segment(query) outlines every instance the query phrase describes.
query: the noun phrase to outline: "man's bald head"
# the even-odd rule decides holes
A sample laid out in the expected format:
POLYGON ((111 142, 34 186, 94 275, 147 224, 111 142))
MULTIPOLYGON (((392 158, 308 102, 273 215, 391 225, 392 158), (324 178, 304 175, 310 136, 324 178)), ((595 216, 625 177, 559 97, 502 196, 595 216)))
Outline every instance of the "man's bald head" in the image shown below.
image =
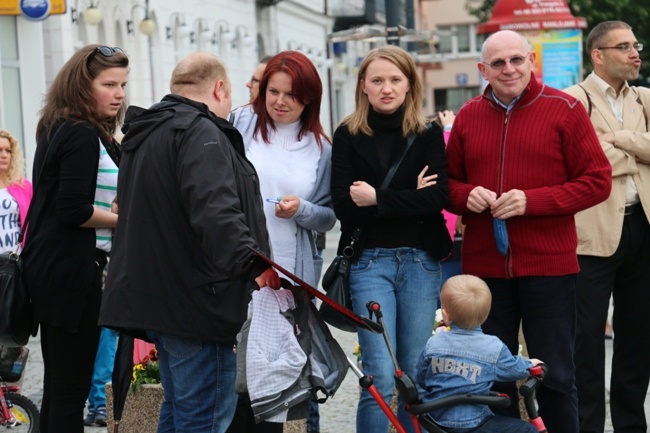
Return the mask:
POLYGON ((530 45, 526 38, 520 33, 510 30, 502 30, 490 35, 484 42, 482 46, 482 59, 484 62, 488 56, 489 58, 490 50, 495 50, 495 47, 500 47, 502 44, 507 43, 511 45, 519 43, 526 52, 530 51, 530 45))
POLYGON ((172 93, 191 98, 193 96, 202 95, 212 90, 216 81, 223 80, 225 87, 224 91, 230 92, 230 83, 225 65, 218 57, 212 54, 203 52, 196 52, 190 54, 180 61, 174 69, 170 82, 170 89, 172 93))
POLYGON ((225 65, 218 57, 210 53, 196 52, 190 54, 180 61, 173 70, 170 85, 171 92, 189 99, 206 104, 211 112, 225 119, 232 106, 231 93, 231 85, 225 65))

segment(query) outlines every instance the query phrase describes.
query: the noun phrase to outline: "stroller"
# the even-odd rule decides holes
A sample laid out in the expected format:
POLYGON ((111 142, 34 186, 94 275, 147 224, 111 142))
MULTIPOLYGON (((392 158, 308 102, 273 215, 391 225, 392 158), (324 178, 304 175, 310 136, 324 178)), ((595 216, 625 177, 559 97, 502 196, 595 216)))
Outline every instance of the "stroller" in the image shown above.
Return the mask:
MULTIPOLYGON (((448 433, 445 429, 441 426, 428 414, 432 411, 458 404, 478 404, 487 405, 494 408, 507 408, 511 403, 510 396, 503 394, 492 393, 488 395, 482 395, 462 394, 450 396, 426 403, 422 402, 414 380, 401 370, 398 364, 386 329, 383 325, 383 316, 380 305, 372 301, 367 304, 370 319, 374 315, 376 319, 376 323, 380 325, 390 356, 395 368, 395 384, 398 394, 411 418, 416 433, 421 433, 423 430, 430 433, 448 433)), ((541 364, 530 369, 531 374, 520 388, 519 392, 523 398, 527 413, 531 424, 540 432, 547 432, 542 419, 538 414, 534 391, 538 387, 547 371, 547 365, 541 364)), ((374 387, 372 377, 363 374, 352 361, 348 360, 351 368, 358 378, 361 387, 368 390, 394 427, 398 433, 406 433, 405 428, 399 421, 376 388, 374 387)))
MULTIPOLYGON (((431 433, 447 433, 443 427, 439 425, 429 416, 429 412, 438 409, 457 404, 482 404, 497 408, 507 408, 511 402, 510 397, 504 394, 493 393, 489 395, 456 395, 425 403, 421 401, 417 388, 413 380, 401 370, 398 364, 386 329, 383 323, 383 316, 379 303, 372 301, 368 303, 368 318, 360 316, 342 306, 283 268, 256 250, 251 248, 252 251, 274 268, 293 280, 295 284, 302 288, 309 294, 323 301, 360 329, 364 329, 376 333, 382 333, 395 368, 395 382, 398 393, 411 417, 416 433, 421 433, 425 431, 431 433), (371 320, 374 315, 377 320, 371 320)), ((531 423, 542 433, 547 431, 541 418, 538 413, 534 390, 538 387, 547 371, 547 367, 541 364, 530 369, 531 374, 520 388, 519 392, 524 399, 525 406, 531 423)), ((373 378, 364 374, 352 360, 346 358, 351 369, 358 378, 360 386, 369 392, 393 425, 398 433, 406 433, 405 427, 401 423, 373 384, 373 378)))

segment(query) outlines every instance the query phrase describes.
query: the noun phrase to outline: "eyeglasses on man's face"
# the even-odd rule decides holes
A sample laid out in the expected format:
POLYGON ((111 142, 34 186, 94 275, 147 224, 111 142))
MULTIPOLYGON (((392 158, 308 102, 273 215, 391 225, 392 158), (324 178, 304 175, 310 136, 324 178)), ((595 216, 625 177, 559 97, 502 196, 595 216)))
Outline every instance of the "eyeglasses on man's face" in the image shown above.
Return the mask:
POLYGON ((491 62, 490 63, 486 62, 481 62, 487 65, 491 68, 495 70, 501 70, 505 67, 508 62, 514 67, 520 66, 524 64, 528 58, 529 53, 523 56, 519 55, 520 56, 514 56, 508 59, 498 59, 491 62))
POLYGON ((96 55, 98 52, 105 57, 112 57, 116 53, 124 53, 123 49, 119 47, 99 46, 89 55, 87 62, 88 65, 96 55))
POLYGON ((641 52, 643 49, 643 44, 641 43, 634 43, 632 44, 626 43, 622 44, 621 44, 614 46, 599 47, 596 49, 600 50, 611 49, 615 49, 621 52, 625 52, 625 53, 629 52, 633 49, 638 52, 641 52))
POLYGON ((251 76, 250 80, 251 84, 258 84, 260 81, 260 79, 258 79, 253 76, 251 76))

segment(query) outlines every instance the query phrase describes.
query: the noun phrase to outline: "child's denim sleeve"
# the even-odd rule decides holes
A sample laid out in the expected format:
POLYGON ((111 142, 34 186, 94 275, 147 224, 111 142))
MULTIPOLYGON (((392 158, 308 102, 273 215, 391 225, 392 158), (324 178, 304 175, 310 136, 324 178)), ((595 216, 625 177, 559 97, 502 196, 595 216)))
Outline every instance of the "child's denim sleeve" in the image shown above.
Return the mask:
POLYGON ((529 359, 518 356, 513 356, 510 352, 507 346, 503 345, 498 361, 495 367, 496 381, 510 381, 522 379, 529 375, 529 370, 533 365, 529 359))

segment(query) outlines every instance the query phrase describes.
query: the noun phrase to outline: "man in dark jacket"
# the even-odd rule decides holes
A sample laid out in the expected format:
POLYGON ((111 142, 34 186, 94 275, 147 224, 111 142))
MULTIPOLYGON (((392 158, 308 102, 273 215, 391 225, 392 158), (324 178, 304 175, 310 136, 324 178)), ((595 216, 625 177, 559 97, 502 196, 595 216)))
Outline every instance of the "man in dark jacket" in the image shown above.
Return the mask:
POLYGON ((160 417, 161 431, 204 432, 224 432, 230 423, 236 405, 234 344, 236 334, 244 321, 251 291, 261 286, 280 287, 276 272, 256 259, 250 247, 269 255, 270 249, 256 172, 246 158, 241 135, 224 120, 232 106, 230 84, 224 64, 210 53, 193 53, 180 62, 172 72, 171 93, 149 109, 129 107, 124 127, 123 153, 118 181, 120 219, 116 231, 100 318, 101 325, 144 337, 156 343, 165 398, 160 417))

